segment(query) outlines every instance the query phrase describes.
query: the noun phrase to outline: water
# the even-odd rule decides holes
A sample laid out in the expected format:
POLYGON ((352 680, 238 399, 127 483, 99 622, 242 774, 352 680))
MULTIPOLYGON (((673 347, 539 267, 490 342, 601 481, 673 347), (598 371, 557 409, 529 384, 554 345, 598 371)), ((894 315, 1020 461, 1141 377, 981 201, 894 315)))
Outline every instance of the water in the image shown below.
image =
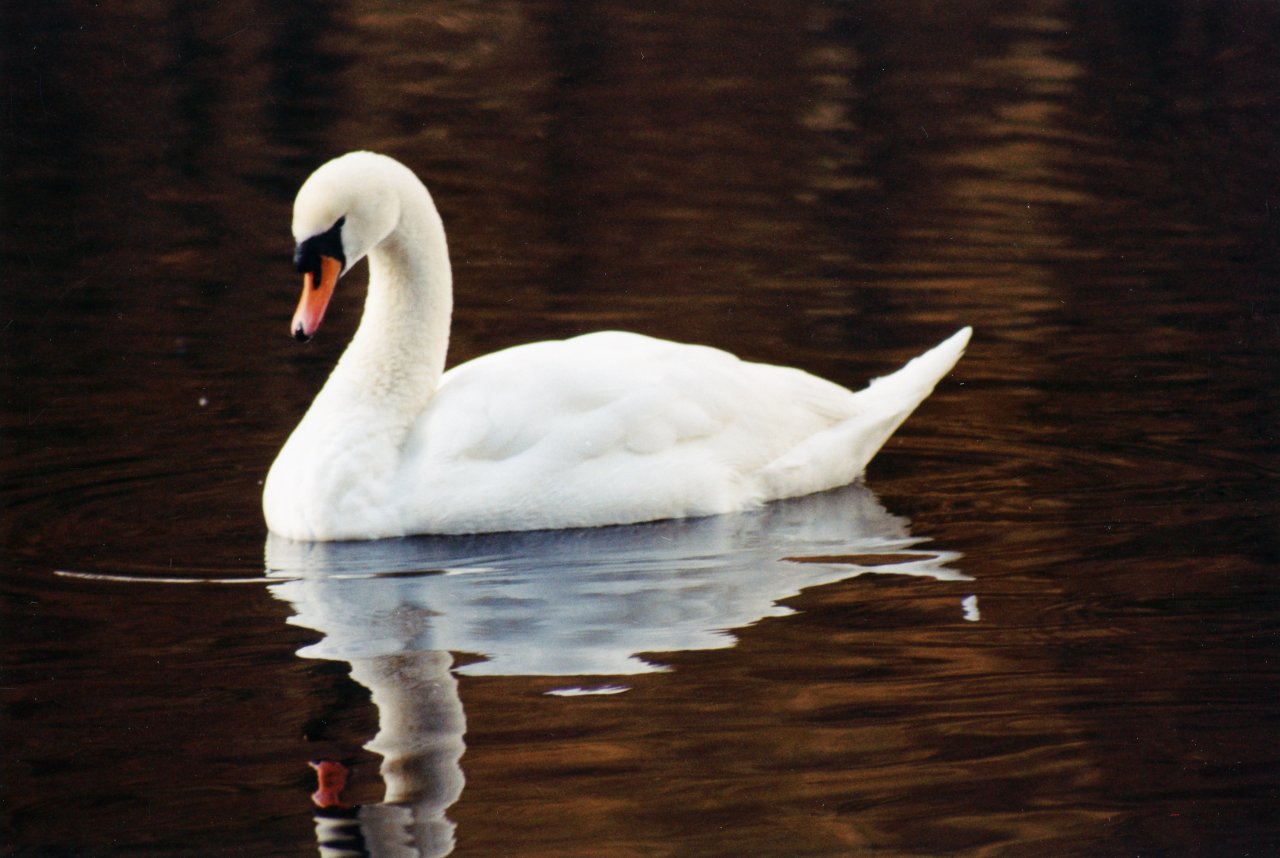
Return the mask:
POLYGON ((1275 181, 1280 7, 1268 2, 1148 3, 1128 12, 1097 2, 834 4, 427 3, 363 6, 229 3, 32 4, 6 12, 3 160, 3 520, 1 840, 17 855, 317 855, 313 759, 343 763, 368 836, 417 820, 420 855, 1150 855, 1266 855, 1280 850, 1277 726, 1277 347, 1280 343, 1275 181), (262 475, 355 328, 360 284, 345 280, 318 340, 299 347, 286 331, 298 287, 287 224, 294 189, 321 160, 354 147, 393 153, 426 178, 445 217, 458 276, 452 362, 521 342, 612 326, 715 345, 859 386, 964 325, 977 330, 969 355, 872 464, 865 487, 745 517, 579 534, 401 542, 291 554, 268 541, 258 508, 262 475))

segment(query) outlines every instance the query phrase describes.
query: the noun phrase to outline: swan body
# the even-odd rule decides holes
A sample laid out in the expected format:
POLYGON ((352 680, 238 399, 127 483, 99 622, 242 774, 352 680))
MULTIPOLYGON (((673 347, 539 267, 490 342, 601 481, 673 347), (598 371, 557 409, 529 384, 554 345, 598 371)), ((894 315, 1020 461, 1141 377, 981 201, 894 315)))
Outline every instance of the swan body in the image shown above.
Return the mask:
POLYGON ((444 371, 452 305, 451 274, 443 225, 426 189, 408 168, 385 156, 357 151, 324 164, 302 185, 295 203, 293 226, 305 288, 291 330, 301 340, 315 332, 336 279, 368 255, 370 276, 364 314, 352 343, 271 467, 264 488, 264 513, 271 532, 297 540, 348 540, 432 533, 470 533, 598 526, 733 512, 850 483, 859 477, 871 457, 959 359, 970 336, 968 327, 858 394, 797 369, 747 362, 721 350, 612 331, 508 348, 444 371))

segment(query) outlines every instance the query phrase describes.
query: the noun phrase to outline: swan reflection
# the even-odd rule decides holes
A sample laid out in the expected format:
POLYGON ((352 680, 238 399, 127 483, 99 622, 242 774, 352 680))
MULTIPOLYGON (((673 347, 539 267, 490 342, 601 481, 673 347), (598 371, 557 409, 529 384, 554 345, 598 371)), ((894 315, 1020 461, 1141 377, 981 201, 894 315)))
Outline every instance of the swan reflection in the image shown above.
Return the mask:
POLYGON ((807 588, 870 573, 919 576, 946 581, 969 580, 948 565, 958 554, 922 549, 903 519, 889 514, 866 487, 857 484, 832 492, 775 503, 750 513, 599 529, 413 538, 359 543, 302 543, 271 536, 265 550, 272 595, 292 605, 290 623, 322 632, 324 639, 299 651, 301 657, 349 662, 352 678, 369 689, 378 712, 379 731, 366 748, 382 756, 385 803, 342 812, 335 797, 317 821, 323 855, 360 854, 430 858, 451 853, 455 832, 445 813, 462 793, 465 716, 455 674, 522 675, 578 678, 552 694, 617 693, 627 689, 620 677, 665 669, 649 653, 732 647, 734 630, 791 611, 778 603, 807 588), (467 653, 477 660, 455 667, 451 653, 467 653))

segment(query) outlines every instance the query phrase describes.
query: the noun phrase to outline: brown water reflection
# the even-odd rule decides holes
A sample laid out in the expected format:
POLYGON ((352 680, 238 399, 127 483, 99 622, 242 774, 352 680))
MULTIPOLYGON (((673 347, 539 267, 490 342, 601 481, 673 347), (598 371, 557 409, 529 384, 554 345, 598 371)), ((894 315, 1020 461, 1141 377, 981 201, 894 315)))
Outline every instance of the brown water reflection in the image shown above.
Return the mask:
POLYGON ((465 791, 450 811, 461 855, 1264 854, 1275 851, 1276 752, 1277 373, 1277 6, 1258 2, 1108 4, 1089 2, 839 4, 457 2, 416 4, 139 3, 33 3, 4 12, 3 225, 3 491, 1 839, 18 855, 307 854, 314 849, 309 758, 332 755, 354 763, 353 800, 378 801, 377 759, 360 749, 379 729, 371 700, 341 665, 294 656, 318 639, 261 585, 152 585, 54 576, 55 569, 149 577, 255 579, 263 575, 262 474, 353 330, 362 295, 346 282, 320 340, 300 348, 284 332, 296 291, 288 226, 292 192, 314 165, 347 148, 380 148, 414 166, 430 184, 448 225, 459 287, 452 362, 519 342, 611 326, 717 345, 857 385, 966 323, 977 329, 971 353, 871 467, 869 487, 973 582, 873 576, 828 581, 784 601, 797 612, 733 627, 734 647, 657 654, 670 671, 627 677, 622 695, 552 698, 546 676, 460 676, 466 715, 465 791), (982 619, 966 623, 958 600, 976 594, 982 619))

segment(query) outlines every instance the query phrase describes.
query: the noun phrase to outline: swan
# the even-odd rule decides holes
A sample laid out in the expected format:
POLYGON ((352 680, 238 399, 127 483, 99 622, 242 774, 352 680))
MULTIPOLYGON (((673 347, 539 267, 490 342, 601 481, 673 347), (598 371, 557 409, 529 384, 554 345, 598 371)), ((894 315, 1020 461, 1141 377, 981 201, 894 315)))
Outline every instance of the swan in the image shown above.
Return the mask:
POLYGON ((314 336, 339 278, 367 256, 369 279, 362 321, 345 353, 276 458, 265 480, 262 505, 269 531, 299 541, 362 540, 418 534, 471 533, 588 527, 727 513, 853 483, 879 448, 960 358, 972 332, 967 328, 858 393, 797 369, 747 362, 721 350, 613 330, 513 347, 444 370, 452 310, 452 275, 443 223, 427 189, 412 171, 389 156, 354 151, 323 164, 304 182, 295 199, 292 228, 304 288, 289 330, 301 342, 314 336))

